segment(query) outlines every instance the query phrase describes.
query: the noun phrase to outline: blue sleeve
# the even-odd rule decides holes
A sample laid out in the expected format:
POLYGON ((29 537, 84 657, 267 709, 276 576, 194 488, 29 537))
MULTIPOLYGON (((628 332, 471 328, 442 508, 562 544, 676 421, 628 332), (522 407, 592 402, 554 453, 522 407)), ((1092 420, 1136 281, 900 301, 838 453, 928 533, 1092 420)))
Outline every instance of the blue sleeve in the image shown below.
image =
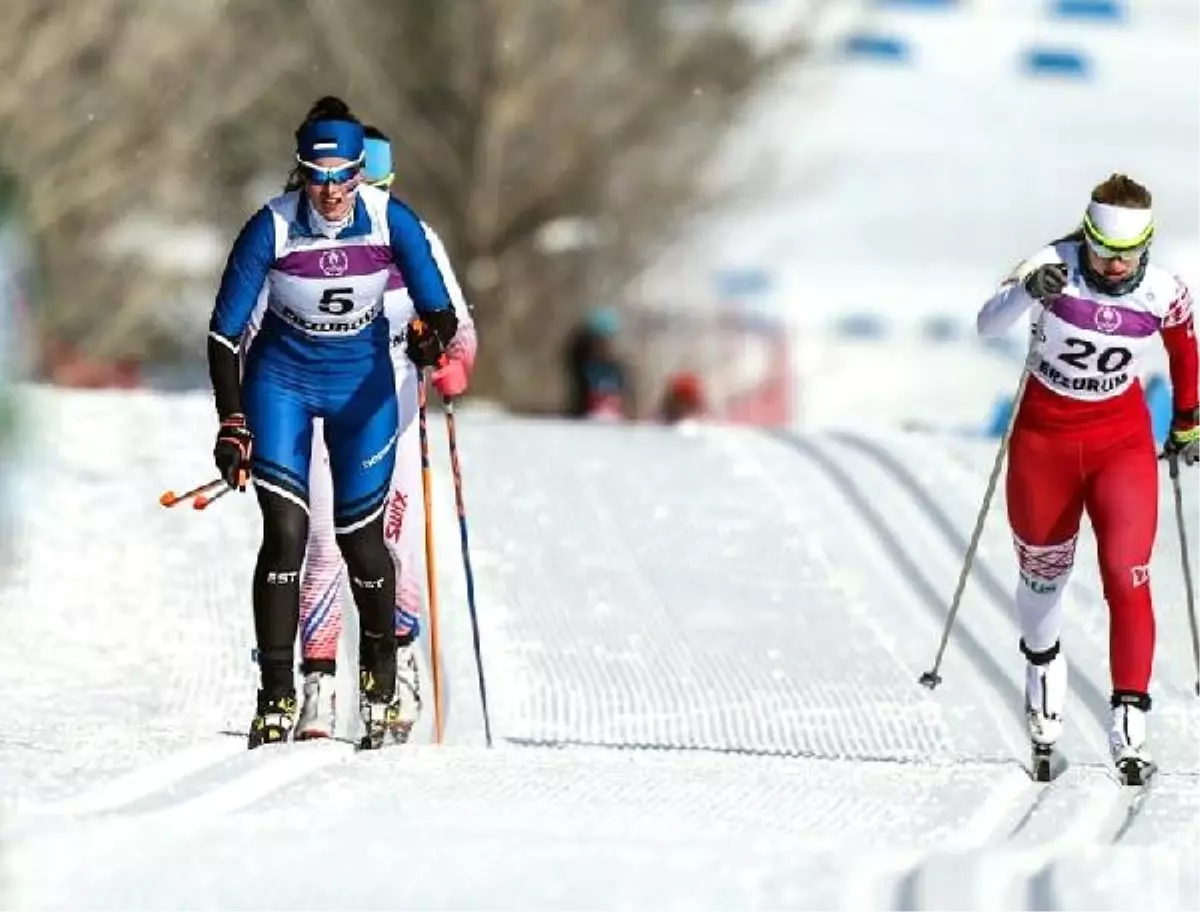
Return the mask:
POLYGON ((210 333, 218 335, 235 344, 240 339, 250 320, 269 269, 275 258, 275 221, 271 210, 263 206, 243 227, 234 243, 227 260, 209 325, 210 333))
POLYGON ((393 258, 403 276, 409 293, 418 314, 422 315, 451 308, 450 296, 435 258, 421 221, 409 208, 394 198, 388 200, 387 217, 393 258))

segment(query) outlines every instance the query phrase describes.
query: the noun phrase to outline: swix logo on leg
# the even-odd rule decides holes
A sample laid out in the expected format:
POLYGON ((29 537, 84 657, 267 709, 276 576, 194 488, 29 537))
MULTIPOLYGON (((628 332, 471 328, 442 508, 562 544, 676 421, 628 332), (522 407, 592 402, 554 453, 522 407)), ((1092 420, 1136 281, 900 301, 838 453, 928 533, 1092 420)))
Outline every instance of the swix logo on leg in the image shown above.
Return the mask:
POLYGON ((384 585, 384 579, 380 578, 373 580, 363 580, 356 577, 352 577, 352 583, 357 587, 365 589, 382 589, 384 585))
POLYGON ((275 584, 282 585, 293 584, 297 582, 299 577, 299 571, 268 571, 266 580, 268 584, 275 584))
POLYGON ((1149 563, 1143 565, 1135 566, 1131 568, 1132 581, 1135 588, 1148 584, 1150 579, 1149 563))
POLYGON ((399 540, 407 505, 408 496, 396 489, 393 493, 387 508, 384 533, 387 540, 395 542, 399 540))

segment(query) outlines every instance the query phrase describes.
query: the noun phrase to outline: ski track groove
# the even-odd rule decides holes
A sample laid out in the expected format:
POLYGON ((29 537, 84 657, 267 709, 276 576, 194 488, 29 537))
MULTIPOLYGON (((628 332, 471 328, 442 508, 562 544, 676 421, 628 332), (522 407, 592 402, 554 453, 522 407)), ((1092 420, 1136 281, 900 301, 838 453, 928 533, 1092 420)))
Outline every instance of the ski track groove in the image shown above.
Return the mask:
MULTIPOLYGON (((769 436, 809 459, 820 467, 854 508, 880 544, 887 552, 935 619, 943 619, 942 599, 903 545, 861 490, 831 456, 810 440, 785 433, 770 432, 769 436)), ((1022 705, 1023 696, 981 641, 964 626, 958 631, 963 650, 1015 718, 1023 731, 1024 715, 1013 708, 1022 705)), ((1004 838, 1007 824, 1009 839, 1016 830, 1012 829, 1012 817, 1024 814, 1023 821, 1032 818, 1033 808, 1056 783, 1052 782, 1032 794, 1025 790, 1011 799, 1017 807, 993 828, 994 837, 1004 838)), ((915 888, 906 878, 900 889, 905 898, 915 888)), ((995 787, 1003 791, 1008 787, 1003 781, 995 787)))
MULTIPOLYGON (((356 723, 351 722, 349 736, 306 743, 289 741, 283 760, 269 756, 275 749, 268 745, 253 753, 237 742, 246 739, 246 732, 235 727, 222 730, 218 735, 237 738, 231 741, 211 740, 164 755, 125 774, 72 795, 34 807, 28 814, 28 825, 61 817, 78 818, 158 812, 171 808, 202 809, 205 802, 228 811, 253 804, 278 789, 346 758, 346 751, 354 751, 356 723)), ((409 744, 432 744, 432 703, 428 699, 422 715, 422 724, 415 727, 409 744)), ((451 713, 450 690, 445 673, 442 679, 444 719, 447 729, 451 713)), ((234 650, 228 650, 216 664, 232 671, 234 650)), ((423 638, 424 671, 431 668, 428 638, 423 638)), ((383 750, 404 750, 406 745, 390 745, 383 750)), ((208 675, 199 680, 203 684, 212 677, 208 675)), ((424 685, 431 688, 431 681, 423 678, 424 685)), ((233 632, 226 638, 236 640, 233 632)))
POLYGON ((1151 780, 1148 784, 1133 789, 1133 794, 1125 796, 1113 813, 1115 825, 1111 830, 1111 835, 1108 841, 1112 844, 1119 844, 1130 830, 1136 823, 1160 782, 1159 777, 1165 774, 1160 770, 1151 780))
MULTIPOLYGON (((855 510, 878 542, 888 553, 934 619, 940 623, 944 621, 943 599, 864 493, 830 455, 810 440, 789 434, 771 432, 771 437, 811 461, 821 468, 855 510)), ((992 688, 1002 699, 1008 713, 1024 728, 1024 715, 1018 708, 1025 698, 983 643, 969 630, 959 627, 958 632, 963 650, 992 688)))
MULTIPOLYGON (((959 530, 951 519, 912 472, 893 455, 876 442, 858 435, 840 432, 829 435, 833 439, 870 457, 909 494, 929 520, 940 532, 951 550, 961 562, 969 545, 969 537, 959 530)), ((1108 695, 1080 668, 1074 677, 1074 688, 1103 732, 1106 728, 1109 705, 1108 695)), ((1012 592, 996 576, 986 562, 977 559, 973 564, 971 574, 994 604, 1006 618, 1011 615, 1012 592)))
MULTIPOLYGON (((821 447, 809 440, 785 433, 772 432, 768 435, 818 464, 855 508, 928 607, 939 617, 943 615, 940 597, 862 491, 821 447)), ((875 460, 911 498, 942 535, 950 550, 961 558, 968 544, 949 518, 905 467, 872 442, 851 434, 832 433, 828 439, 850 447, 875 460)), ((988 800, 1000 793, 1001 810, 990 835, 983 840, 983 844, 1007 844, 1017 838, 1062 785, 1068 769, 1051 783, 1036 783, 1028 780, 1012 795, 1002 780, 988 800)), ((1077 814, 1083 830, 1078 837, 1092 841, 1118 843, 1133 825, 1149 798, 1155 783, 1146 788, 1128 789, 1116 782, 1114 773, 1106 769, 1118 790, 1104 806, 1108 809, 1100 820, 1087 813, 1077 814)), ((956 630, 967 654, 996 691, 1016 690, 980 641, 963 626, 956 630)), ((1043 855, 1040 869, 1026 880, 1027 895, 1043 903, 1054 898, 1053 869, 1055 854, 1043 855)), ((1092 681, 1080 674, 1077 686, 1097 724, 1103 725, 1108 701, 1092 681)), ((901 878, 895 896, 898 908, 916 908, 910 904, 917 894, 923 870, 919 865, 901 878)), ((990 569, 980 562, 972 570, 984 580, 984 589, 997 608, 1006 609, 1007 594, 990 569)), ((1090 764, 1072 764, 1083 769, 1090 764)), ((1054 908, 1040 904, 1032 908, 1054 908)), ((1017 717, 1023 728, 1023 714, 1017 717)))
MULTIPOLYGON (((862 666, 851 661, 840 668, 836 686, 816 684, 800 685, 799 695, 815 706, 823 706, 833 693, 839 705, 860 708, 862 703, 893 703, 896 711, 882 718, 865 716, 860 711, 841 715, 842 728, 833 743, 825 748, 831 756, 839 758, 871 757, 878 749, 874 743, 881 734, 895 736, 893 751, 903 759, 930 758, 945 754, 949 748, 944 736, 936 730, 927 731, 922 719, 913 717, 922 709, 903 704, 895 692, 875 681, 861 679, 862 666), (857 749, 846 750, 855 733, 860 740, 857 749)), ((763 462, 760 453, 750 454, 740 446, 727 454, 735 459, 743 472, 752 471, 764 485, 788 525, 802 530, 813 524, 812 516, 794 515, 796 502, 794 490, 763 462)), ((859 609, 854 592, 843 591, 847 613, 867 628, 867 632, 887 654, 900 672, 907 676, 908 666, 891 644, 889 636, 881 630, 874 616, 859 609)), ((807 563, 819 569, 814 577, 823 580, 826 587, 842 589, 835 563, 819 538, 810 542, 805 563, 794 569, 800 572, 807 563)), ((825 509, 841 509, 841 503, 832 501, 825 509)), ((743 438, 726 438, 727 445, 743 438)), ((816 473, 823 476, 823 467, 817 466, 816 473)))
MULTIPOLYGON (((843 678, 822 674, 822 666, 835 664, 827 652, 808 644, 784 620, 787 642, 747 639, 746 650, 729 650, 710 635, 688 629, 670 614, 672 600, 687 596, 672 590, 671 571, 689 572, 672 539, 629 538, 627 515, 630 503, 642 508, 666 486, 650 472, 630 485, 625 478, 615 496, 584 461, 570 484, 580 521, 567 535, 588 542, 579 574, 581 614, 541 609, 537 592, 527 588, 509 601, 526 603, 506 613, 511 643, 530 658, 532 687, 518 697, 524 705, 518 726, 506 726, 500 737, 512 744, 593 743, 651 744, 667 748, 718 748, 727 743, 755 751, 851 757, 882 750, 931 755, 946 748, 944 734, 919 717, 924 710, 894 684, 858 689, 854 663, 837 663, 843 678), (638 619, 638 644, 630 643, 628 658, 619 638, 578 621, 589 604, 615 604, 638 619), (880 712, 862 714, 863 699, 897 707, 899 719, 880 712), (598 568, 619 570, 610 584, 598 568)), ((761 478, 751 478, 726 495, 736 524, 756 525, 751 508, 756 501, 778 499, 784 509, 774 511, 785 536, 793 528, 804 547, 814 535, 812 509, 797 522, 790 517, 789 492, 759 492, 761 478)), ((759 555, 747 554, 758 566, 739 564, 735 545, 730 572, 746 574, 763 606, 787 618, 793 610, 786 602, 773 610, 760 578, 766 563, 759 555)), ((675 522, 703 523, 705 512, 689 500, 668 501, 660 507, 675 522)), ((729 453, 701 442, 699 466, 727 467, 729 453)), ((519 504, 522 510, 539 517, 553 492, 533 492, 519 504)), ((711 540, 695 563, 706 568, 722 549, 720 539, 711 540)), ((819 572, 811 583, 822 599, 829 587, 819 572)), ((676 471, 666 462, 654 467, 665 479, 676 471)), ((555 563, 556 550, 538 558, 555 563)), ((835 592, 836 602, 840 609, 845 593, 835 592)), ((509 483, 525 491, 518 477, 509 483)))

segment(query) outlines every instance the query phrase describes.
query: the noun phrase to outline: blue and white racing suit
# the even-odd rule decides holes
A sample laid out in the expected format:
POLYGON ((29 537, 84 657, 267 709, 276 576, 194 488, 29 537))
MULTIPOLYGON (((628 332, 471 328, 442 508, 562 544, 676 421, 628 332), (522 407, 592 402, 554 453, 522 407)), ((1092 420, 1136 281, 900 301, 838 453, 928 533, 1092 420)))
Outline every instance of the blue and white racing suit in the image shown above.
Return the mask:
POLYGON ((309 207, 302 191, 289 191, 269 201, 242 229, 229 256, 210 323, 210 336, 236 352, 265 281, 267 298, 262 324, 246 359, 242 387, 243 408, 254 439, 251 470, 256 485, 307 508, 313 418, 322 418, 334 490, 334 521, 339 533, 354 531, 377 517, 385 504, 393 472, 398 423, 396 388, 383 300, 393 263, 402 271, 418 315, 451 308, 450 297, 419 218, 384 190, 359 186, 352 221, 332 238, 319 233, 310 226, 309 207))

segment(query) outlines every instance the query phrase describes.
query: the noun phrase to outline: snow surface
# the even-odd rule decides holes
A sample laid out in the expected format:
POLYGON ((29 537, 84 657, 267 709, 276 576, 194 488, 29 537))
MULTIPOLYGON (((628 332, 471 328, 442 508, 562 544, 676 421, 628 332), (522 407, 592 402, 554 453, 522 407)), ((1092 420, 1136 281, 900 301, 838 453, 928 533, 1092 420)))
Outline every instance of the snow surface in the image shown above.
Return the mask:
MULTIPOLYGON (((998 502, 943 666, 944 684, 932 694, 915 681, 931 660, 992 455, 990 445, 923 434, 773 436, 753 429, 581 426, 472 413, 460 416, 460 438, 495 748, 484 746, 442 421, 431 419, 443 646, 449 697, 446 744, 421 743, 362 756, 338 741, 257 750, 222 732, 247 726, 255 688, 248 590, 259 525, 251 497, 230 496, 203 514, 158 507, 158 493, 208 476, 213 419, 207 394, 74 393, 33 390, 27 411, 41 420, 36 460, 19 480, 18 556, 0 600, 5 723, 0 738, 3 905, 26 909, 275 908, 1195 908, 1200 896, 1200 725, 1168 486, 1154 571, 1160 630, 1151 738, 1164 772, 1150 792, 1119 787, 1107 762, 1102 733, 1107 628, 1090 546, 1082 546, 1063 639, 1073 666, 1065 777, 1045 788, 1028 780, 1020 714, 1022 664, 1006 599, 1016 573, 998 502)), ((1195 477, 1188 478, 1189 523, 1198 536, 1195 477)))

